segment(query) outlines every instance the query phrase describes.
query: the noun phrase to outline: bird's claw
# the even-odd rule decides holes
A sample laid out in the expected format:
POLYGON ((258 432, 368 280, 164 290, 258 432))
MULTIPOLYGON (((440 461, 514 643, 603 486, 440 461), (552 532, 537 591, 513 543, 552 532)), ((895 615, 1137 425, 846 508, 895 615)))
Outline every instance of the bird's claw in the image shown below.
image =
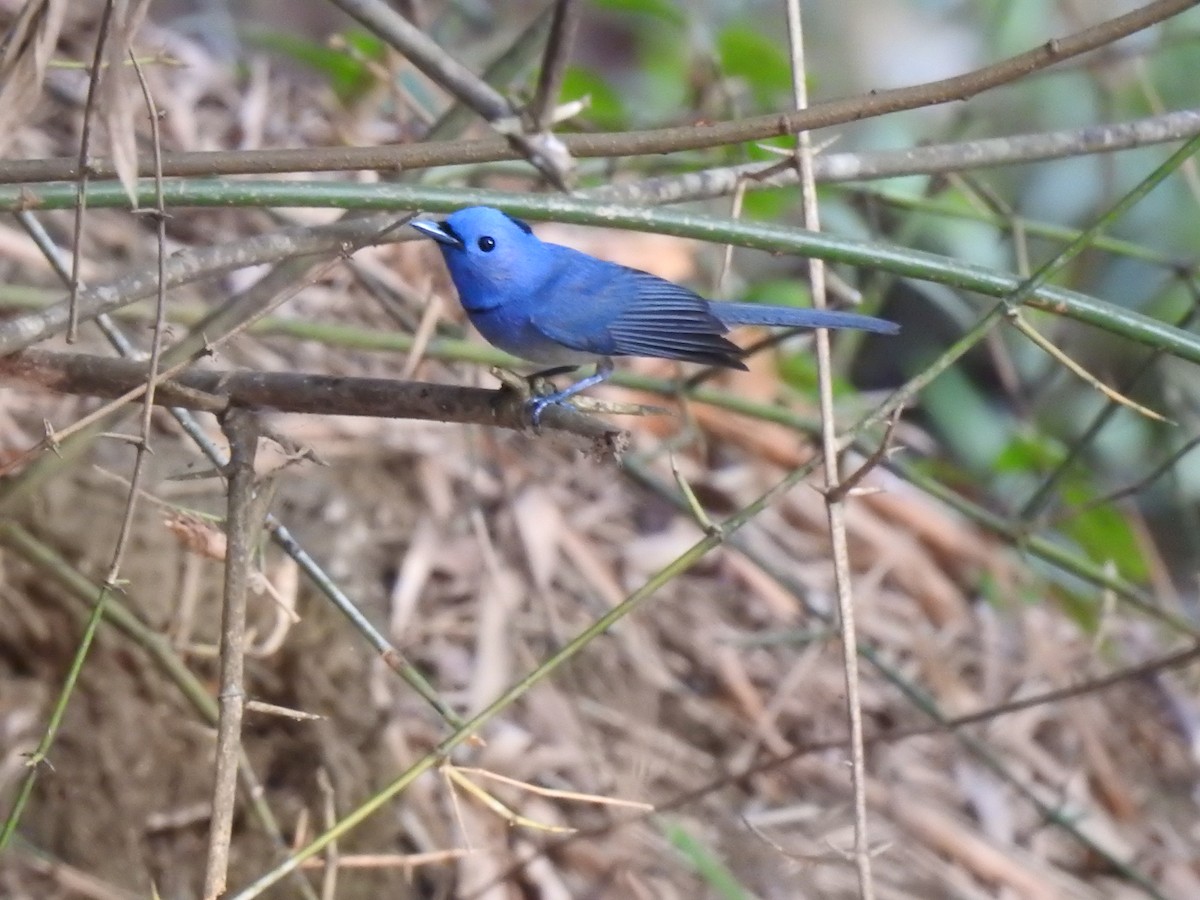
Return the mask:
POLYGON ((547 407, 562 402, 555 394, 550 394, 545 396, 534 398, 527 401, 526 407, 529 413, 531 423, 535 429, 540 429, 541 417, 547 407))
POLYGON ((575 409, 567 403, 562 391, 557 391, 540 397, 533 397, 526 403, 526 407, 529 411, 529 421, 533 423, 533 427, 541 428, 541 414, 546 412, 546 407, 560 406, 575 409))

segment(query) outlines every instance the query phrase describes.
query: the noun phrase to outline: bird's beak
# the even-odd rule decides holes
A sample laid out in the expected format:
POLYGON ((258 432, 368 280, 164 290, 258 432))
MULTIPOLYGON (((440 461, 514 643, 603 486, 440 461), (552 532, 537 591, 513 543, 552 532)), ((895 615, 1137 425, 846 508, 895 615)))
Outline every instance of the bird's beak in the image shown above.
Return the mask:
POLYGON ((424 220, 414 220, 409 225, 428 237, 441 244, 462 250, 465 246, 461 238, 451 230, 447 229, 443 224, 424 220))

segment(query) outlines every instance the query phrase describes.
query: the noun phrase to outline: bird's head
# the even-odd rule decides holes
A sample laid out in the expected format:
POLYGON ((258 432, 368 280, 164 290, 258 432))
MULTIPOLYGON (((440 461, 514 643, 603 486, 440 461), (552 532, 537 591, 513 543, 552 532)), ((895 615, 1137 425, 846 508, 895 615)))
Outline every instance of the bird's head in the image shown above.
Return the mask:
POLYGON ((464 306, 469 311, 478 311, 501 302, 508 291, 520 289, 531 266, 536 266, 542 245, 525 222, 490 207, 469 207, 453 213, 442 223, 420 220, 409 223, 416 229, 437 242, 464 306))

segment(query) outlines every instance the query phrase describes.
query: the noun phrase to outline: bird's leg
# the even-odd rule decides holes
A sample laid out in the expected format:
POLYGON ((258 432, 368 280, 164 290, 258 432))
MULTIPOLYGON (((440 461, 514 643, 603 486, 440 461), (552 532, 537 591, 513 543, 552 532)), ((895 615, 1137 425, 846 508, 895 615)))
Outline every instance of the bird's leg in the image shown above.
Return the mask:
POLYGON ((577 365, 563 365, 542 370, 532 373, 527 377, 529 381, 548 379, 563 374, 571 373, 580 367, 577 365))
POLYGON ((532 423, 535 427, 539 426, 542 413, 546 407, 552 404, 559 404, 585 390, 608 379, 613 372, 613 363, 611 358, 605 357, 597 365, 595 373, 576 382, 564 389, 529 401, 526 407, 529 409, 532 423))
POLYGON ((549 394, 555 392, 555 387, 550 380, 554 377, 572 372, 578 369, 579 365, 563 365, 537 371, 525 377, 525 382, 527 386, 528 395, 535 398, 544 394, 549 394))
POLYGON ((541 370, 525 376, 513 370, 499 367, 491 367, 491 374, 499 380, 505 389, 515 394, 527 403, 541 396, 555 392, 555 385, 547 379, 577 370, 579 365, 565 365, 541 370))

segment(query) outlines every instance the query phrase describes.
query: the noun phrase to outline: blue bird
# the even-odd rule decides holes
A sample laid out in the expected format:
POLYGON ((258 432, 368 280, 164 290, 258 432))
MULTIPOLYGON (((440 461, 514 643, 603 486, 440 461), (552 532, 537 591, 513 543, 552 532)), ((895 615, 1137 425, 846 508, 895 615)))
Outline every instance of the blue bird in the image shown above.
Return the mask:
POLYGON ((610 377, 613 356, 637 356, 665 358, 745 370, 741 349, 725 336, 731 326, 744 325, 859 329, 884 334, 897 334, 900 326, 886 320, 849 313, 802 308, 710 301, 687 289, 643 271, 602 260, 567 247, 540 240, 526 223, 491 207, 469 207, 453 213, 443 223, 415 220, 410 225, 438 244, 465 311, 475 328, 493 345, 516 356, 560 370, 596 362, 596 372, 565 389, 530 401, 531 419, 536 426, 544 409, 610 377))

